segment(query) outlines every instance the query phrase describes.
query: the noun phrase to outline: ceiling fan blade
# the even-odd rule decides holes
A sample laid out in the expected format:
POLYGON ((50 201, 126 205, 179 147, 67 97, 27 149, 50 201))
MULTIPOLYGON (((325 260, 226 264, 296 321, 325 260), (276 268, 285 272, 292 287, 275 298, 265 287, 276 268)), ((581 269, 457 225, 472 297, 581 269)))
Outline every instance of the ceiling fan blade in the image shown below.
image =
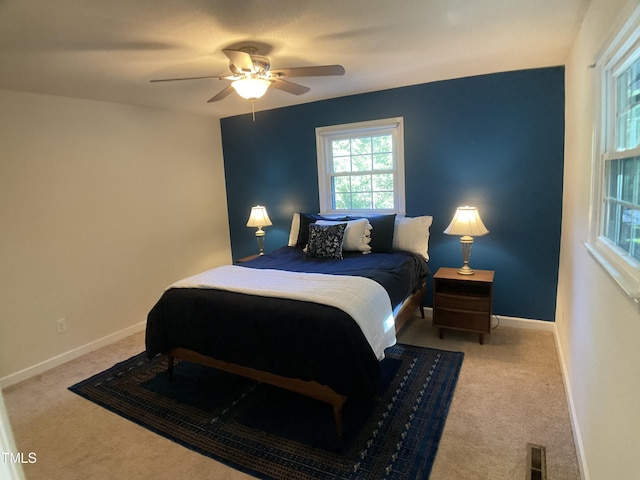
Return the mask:
POLYGON ((161 82, 176 81, 189 80, 210 79, 227 79, 227 77, 225 76, 203 76, 199 77, 193 77, 177 78, 159 79, 155 79, 149 81, 151 82, 161 82))
POLYGON ((291 77, 314 76, 344 75, 345 71, 344 67, 340 65, 328 65, 324 66, 315 66, 307 67, 287 68, 279 69, 270 71, 270 74, 276 76, 291 77))
POLYGON ((230 85, 224 89, 214 96, 207 101, 207 103, 210 103, 218 101, 226 97, 234 91, 233 87, 230 85))
POLYGON ((242 51, 229 49, 223 49, 223 53, 228 57, 233 65, 239 70, 246 73, 255 73, 255 68, 252 60, 250 54, 242 51))
POLYGON ((272 86, 280 90, 296 95, 300 95, 305 93, 309 91, 311 88, 304 86, 291 82, 278 78, 272 78, 272 86))

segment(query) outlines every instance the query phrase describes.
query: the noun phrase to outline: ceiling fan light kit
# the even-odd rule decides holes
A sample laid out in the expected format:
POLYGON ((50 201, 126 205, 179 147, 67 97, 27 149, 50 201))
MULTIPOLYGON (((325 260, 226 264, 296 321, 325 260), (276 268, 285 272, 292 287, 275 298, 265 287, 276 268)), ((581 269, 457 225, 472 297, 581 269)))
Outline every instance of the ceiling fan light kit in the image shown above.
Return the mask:
POLYGON ((308 92, 310 88, 283 79, 287 77, 322 76, 344 75, 345 69, 340 65, 313 66, 309 67, 286 68, 270 71, 270 58, 258 54, 255 47, 244 47, 237 50, 231 49, 223 49, 223 53, 229 58, 230 75, 177 78, 150 80, 153 82, 161 82, 181 80, 214 79, 233 81, 230 85, 208 100, 209 103, 218 101, 226 97, 234 90, 243 98, 253 101, 263 96, 270 86, 291 94, 300 95, 308 92))
POLYGON ((240 96, 246 99, 253 100, 260 98, 265 94, 271 82, 267 80, 259 78, 245 78, 233 81, 231 85, 240 96))

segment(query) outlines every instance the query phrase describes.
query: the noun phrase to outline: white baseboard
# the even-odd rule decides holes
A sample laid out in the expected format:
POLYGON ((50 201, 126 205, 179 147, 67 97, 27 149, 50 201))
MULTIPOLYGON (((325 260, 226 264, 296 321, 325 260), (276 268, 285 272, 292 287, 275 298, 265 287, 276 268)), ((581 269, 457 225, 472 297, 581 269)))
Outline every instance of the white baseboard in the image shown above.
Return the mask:
POLYGON ((585 451, 577 415, 572 387, 569 379, 566 361, 566 357, 558 337, 557 329, 554 322, 554 335, 564 386, 567 399, 570 418, 580 474, 581 480, 589 480, 590 477, 587 466, 585 451))
POLYGON ((39 374, 98 349, 111 344, 126 337, 143 330, 146 326, 146 321, 143 321, 84 345, 53 357, 37 364, 4 377, 0 378, 0 389, 10 386, 39 374))
MULTIPOLYGON (((549 321, 528 319, 515 317, 511 317, 499 315, 494 315, 494 321, 497 317, 500 326, 527 329, 539 330, 551 332, 555 334, 555 322, 549 321)), ((495 327, 494 322, 492 322, 492 327, 495 327)))
MULTIPOLYGON (((492 317, 491 327, 494 328, 498 325, 501 326, 517 328, 539 330, 551 332, 555 334, 555 322, 551 321, 538 320, 515 317, 511 317, 500 315, 494 315, 492 317)), ((432 307, 424 307, 424 311, 432 313, 432 307)))

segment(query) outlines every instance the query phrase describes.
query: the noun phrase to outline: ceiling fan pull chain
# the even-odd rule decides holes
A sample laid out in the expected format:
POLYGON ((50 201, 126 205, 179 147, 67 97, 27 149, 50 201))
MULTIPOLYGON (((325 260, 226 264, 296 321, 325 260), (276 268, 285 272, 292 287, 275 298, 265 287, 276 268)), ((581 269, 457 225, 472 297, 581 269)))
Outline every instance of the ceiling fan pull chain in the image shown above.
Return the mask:
POLYGON ((255 122, 255 112, 254 103, 254 99, 251 99, 252 113, 253 122, 255 122))

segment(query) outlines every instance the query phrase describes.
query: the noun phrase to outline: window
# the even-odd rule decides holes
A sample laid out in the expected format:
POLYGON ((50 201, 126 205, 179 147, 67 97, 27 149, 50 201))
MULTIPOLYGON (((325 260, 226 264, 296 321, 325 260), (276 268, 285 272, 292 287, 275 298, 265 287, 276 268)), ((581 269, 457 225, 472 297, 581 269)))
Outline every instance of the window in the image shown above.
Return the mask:
POLYGON ((592 205, 593 215, 589 242, 587 246, 628 295, 638 303, 640 296, 640 9, 636 10, 597 61, 600 77, 600 112, 595 131, 599 133, 596 143, 594 166, 592 205))
POLYGON ((394 212, 404 214, 404 169, 403 146, 403 120, 401 117, 367 122, 316 128, 316 134, 320 205, 322 213, 394 212))
POLYGON ((640 260, 640 204, 638 196, 638 183, 640 179, 640 174, 638 176, 640 157, 605 160, 607 188, 603 201, 604 205, 602 234, 624 254, 638 261, 640 260))

